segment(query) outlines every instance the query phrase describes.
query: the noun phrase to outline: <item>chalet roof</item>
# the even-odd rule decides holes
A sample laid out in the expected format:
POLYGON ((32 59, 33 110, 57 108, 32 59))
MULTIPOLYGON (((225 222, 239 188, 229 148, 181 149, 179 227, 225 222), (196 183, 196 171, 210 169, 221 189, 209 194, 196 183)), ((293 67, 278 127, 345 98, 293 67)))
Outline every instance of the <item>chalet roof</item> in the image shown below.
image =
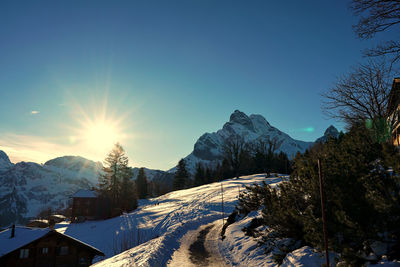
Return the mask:
POLYGON ((34 228, 15 226, 15 236, 12 238, 10 238, 11 234, 11 227, 1 232, 0 233, 0 257, 1 257, 11 252, 44 236, 51 231, 49 228, 34 228))
POLYGON ((72 195, 73 198, 77 197, 84 198, 96 198, 97 196, 95 191, 89 190, 82 190, 82 189, 76 192, 76 193, 72 195))
POLYGON ((105 254, 96 248, 77 239, 67 235, 59 232, 55 230, 52 230, 48 228, 32 228, 19 226, 15 226, 15 236, 12 238, 10 238, 11 234, 11 227, 1 232, 0 233, 0 257, 10 253, 26 245, 47 235, 54 234, 60 235, 77 243, 86 247, 91 250, 98 255, 103 255, 105 254))

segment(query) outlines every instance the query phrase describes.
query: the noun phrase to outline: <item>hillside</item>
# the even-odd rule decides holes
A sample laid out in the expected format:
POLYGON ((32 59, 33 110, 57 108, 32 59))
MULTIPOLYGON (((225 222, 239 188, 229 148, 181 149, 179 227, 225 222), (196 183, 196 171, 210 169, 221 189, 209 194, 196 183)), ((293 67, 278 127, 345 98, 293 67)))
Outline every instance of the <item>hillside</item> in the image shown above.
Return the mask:
MULTIPOLYGON (((141 201, 138 209, 131 213, 107 220, 101 221, 91 221, 66 225, 59 225, 59 230, 71 236, 79 239, 103 251, 109 259, 99 263, 99 266, 109 266, 115 263, 117 267, 122 265, 145 266, 165 266, 175 250, 179 247, 179 240, 187 231, 196 229, 202 225, 221 219, 222 215, 221 208, 221 183, 218 182, 197 187, 172 192, 159 197, 141 201), (127 243, 134 248, 114 257, 127 243)), ((237 202, 239 190, 243 190, 245 185, 266 181, 270 183, 280 182, 280 178, 271 178, 265 179, 265 175, 253 175, 224 181, 222 183, 224 190, 224 215, 228 216, 233 210, 237 202)))
MULTIPOLYGON (((211 238, 217 253, 228 266, 276 266, 272 254, 264 255, 264 248, 257 245, 258 240, 245 235, 242 228, 249 225, 252 218, 260 215, 255 213, 228 227, 224 241, 220 239, 219 234, 222 226, 221 183, 224 191, 224 215, 225 219, 233 210, 237 202, 239 190, 243 190, 244 186, 264 181, 273 186, 279 184, 282 178, 278 177, 265 178, 264 174, 259 174, 232 179, 183 190, 175 191, 159 197, 141 201, 139 209, 131 213, 107 220, 70 224, 57 224, 57 230, 83 241, 103 251, 107 255, 103 258, 97 257, 95 267, 108 266, 196 266, 191 262, 188 252, 188 248, 196 238, 199 231, 208 225, 213 225, 211 238), (123 252, 119 252, 127 248, 131 248, 123 252)), ((303 247, 291 253, 285 258, 283 266, 321 266, 323 259, 320 254, 310 247, 303 247)))

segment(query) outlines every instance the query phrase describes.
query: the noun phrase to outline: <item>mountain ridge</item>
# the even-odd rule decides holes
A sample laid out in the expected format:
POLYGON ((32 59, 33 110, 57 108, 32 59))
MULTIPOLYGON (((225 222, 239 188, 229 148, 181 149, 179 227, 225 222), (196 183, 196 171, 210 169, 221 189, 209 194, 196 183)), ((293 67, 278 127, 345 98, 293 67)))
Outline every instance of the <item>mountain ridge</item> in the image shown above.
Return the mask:
MULTIPOLYGON (((239 110, 235 110, 230 116, 229 121, 224 124, 222 128, 215 132, 202 134, 194 145, 193 151, 184 158, 189 172, 193 174, 197 163, 201 163, 207 166, 209 165, 213 166, 221 162, 223 158, 223 146, 226 141, 233 138, 240 137, 247 143, 251 143, 273 141, 277 144, 277 154, 281 151, 285 152, 291 159, 295 156, 297 152, 303 153, 308 148, 312 146, 315 142, 308 142, 295 139, 273 126, 260 114, 252 114, 249 116, 239 110)), ((324 135, 316 140, 327 140, 327 135, 332 134, 336 128, 330 125, 324 135), (330 132, 327 132, 330 127, 330 132)), ((174 172, 176 167, 169 170, 169 172, 174 172)))

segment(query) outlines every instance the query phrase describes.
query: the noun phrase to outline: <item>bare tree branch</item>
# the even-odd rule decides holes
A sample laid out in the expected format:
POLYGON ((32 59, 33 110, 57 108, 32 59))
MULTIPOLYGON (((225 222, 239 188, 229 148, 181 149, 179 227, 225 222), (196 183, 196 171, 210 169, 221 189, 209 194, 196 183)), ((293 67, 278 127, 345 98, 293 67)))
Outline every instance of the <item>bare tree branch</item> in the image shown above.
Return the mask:
POLYGON ((371 61, 365 64, 360 64, 352 68, 348 74, 341 77, 330 90, 322 95, 325 99, 321 108, 328 117, 337 118, 346 122, 350 126, 361 122, 367 119, 385 118, 387 115, 387 105, 388 97, 391 87, 392 71, 389 65, 384 59, 371 61))
MULTIPOLYGON (((369 39, 373 37, 378 33, 386 30, 400 24, 400 0, 353 0, 350 7, 355 15, 360 17, 358 23, 353 26, 354 29, 359 38, 364 39, 369 39)), ((366 56, 373 57, 385 55, 390 55, 392 58, 392 64, 400 60, 400 42, 392 40, 382 44, 381 44, 371 49, 367 49, 364 53, 366 56)))
POLYGON ((354 0, 350 6, 353 11, 355 15, 360 16, 360 21, 353 27, 358 36, 363 39, 368 39, 373 37, 376 33, 381 32, 391 27, 400 23, 400 0, 354 0))

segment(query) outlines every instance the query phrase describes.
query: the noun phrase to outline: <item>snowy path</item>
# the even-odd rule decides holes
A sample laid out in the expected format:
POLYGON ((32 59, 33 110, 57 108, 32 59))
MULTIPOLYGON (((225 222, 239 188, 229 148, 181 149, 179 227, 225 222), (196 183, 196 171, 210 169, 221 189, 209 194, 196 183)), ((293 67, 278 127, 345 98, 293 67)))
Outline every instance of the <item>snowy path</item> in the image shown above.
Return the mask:
POLYGON ((219 220, 210 224, 200 226, 198 229, 190 231, 180 239, 180 246, 178 250, 176 250, 172 256, 172 260, 167 265, 171 267, 192 266, 201 266, 220 267, 229 266, 220 251, 218 244, 219 233, 222 228, 216 225, 221 225, 220 219, 219 220))

